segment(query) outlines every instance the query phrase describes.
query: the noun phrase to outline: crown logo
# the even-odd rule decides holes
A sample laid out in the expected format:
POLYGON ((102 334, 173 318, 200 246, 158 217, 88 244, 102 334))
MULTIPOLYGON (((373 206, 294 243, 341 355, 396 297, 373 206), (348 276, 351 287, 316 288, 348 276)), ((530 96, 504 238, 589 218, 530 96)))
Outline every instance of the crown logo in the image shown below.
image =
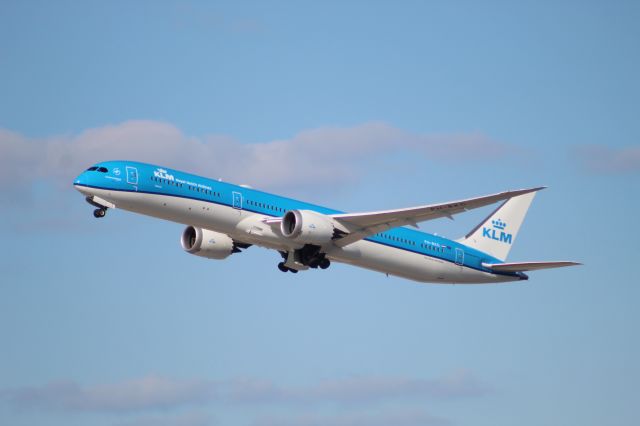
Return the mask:
POLYGON ((492 222, 493 226, 497 229, 504 230, 507 224, 499 219, 495 220, 492 220, 492 222))

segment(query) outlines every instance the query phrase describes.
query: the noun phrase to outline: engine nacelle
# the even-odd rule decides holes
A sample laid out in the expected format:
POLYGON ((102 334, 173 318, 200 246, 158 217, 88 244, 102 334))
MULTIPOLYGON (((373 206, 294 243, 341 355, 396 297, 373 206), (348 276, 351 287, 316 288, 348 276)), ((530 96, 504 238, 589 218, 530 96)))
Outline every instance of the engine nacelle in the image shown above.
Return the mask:
POLYGON ((301 243, 317 245, 322 245, 330 242, 335 235, 335 228, 331 219, 325 215, 320 213, 308 210, 289 210, 284 216, 280 228, 281 232, 285 237, 301 243))
POLYGON ((181 243, 184 250, 191 254, 211 259, 216 259, 221 260, 226 258, 233 253, 237 251, 235 247, 234 242, 228 235, 212 231, 191 226, 187 226, 182 234, 181 243))

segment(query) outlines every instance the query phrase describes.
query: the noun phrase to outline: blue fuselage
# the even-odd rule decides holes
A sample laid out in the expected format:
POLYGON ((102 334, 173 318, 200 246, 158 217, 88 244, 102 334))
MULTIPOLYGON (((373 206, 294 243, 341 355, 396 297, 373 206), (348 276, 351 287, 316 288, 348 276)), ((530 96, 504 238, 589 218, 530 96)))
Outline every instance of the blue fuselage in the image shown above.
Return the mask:
MULTIPOLYGON (((125 192, 185 199, 208 203, 271 217, 281 217, 289 210, 309 210, 328 215, 343 213, 340 211, 261 191, 244 186, 236 185, 150 164, 127 161, 111 161, 98 164, 79 175, 73 183, 76 188, 86 193, 92 189, 114 192, 125 192)), ((502 262, 487 254, 442 237, 412 229, 401 227, 392 229, 369 236, 365 240, 375 244, 436 259, 440 261, 475 270, 495 274, 481 264, 486 263, 494 264, 502 262)), ((500 275, 510 276, 514 279, 522 279, 522 274, 505 273, 500 275)))

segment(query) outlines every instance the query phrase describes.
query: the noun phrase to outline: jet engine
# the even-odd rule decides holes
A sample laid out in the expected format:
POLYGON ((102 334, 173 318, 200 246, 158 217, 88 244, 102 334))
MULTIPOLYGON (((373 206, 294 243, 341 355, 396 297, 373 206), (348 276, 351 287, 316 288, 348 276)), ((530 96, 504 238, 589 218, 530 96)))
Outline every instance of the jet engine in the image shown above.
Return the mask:
POLYGON ((240 251, 234 242, 232 238, 225 234, 192 226, 187 226, 183 232, 181 238, 181 244, 184 250, 188 253, 207 258, 221 260, 226 258, 233 253, 240 251))
POLYGON ((340 231, 335 229, 332 219, 320 213, 308 210, 291 210, 286 212, 281 223, 281 232, 285 237, 301 243, 316 245, 321 246, 331 241, 340 231))

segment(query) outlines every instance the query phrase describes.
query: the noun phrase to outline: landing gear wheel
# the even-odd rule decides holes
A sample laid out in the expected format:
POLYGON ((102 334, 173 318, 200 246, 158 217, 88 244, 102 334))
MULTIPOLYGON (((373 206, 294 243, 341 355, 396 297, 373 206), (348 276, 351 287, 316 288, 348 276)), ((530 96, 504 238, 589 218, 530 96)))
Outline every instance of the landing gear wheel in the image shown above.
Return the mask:
POLYGON ((287 268, 284 264, 284 262, 280 262, 279 264, 278 262, 278 269, 283 272, 288 272, 289 268, 287 268))
POLYGON ((323 270, 328 268, 329 267, 331 263, 329 259, 328 259, 325 258, 320 261, 319 266, 323 270))
POLYGON ((106 214, 106 209, 100 208, 94 210, 93 214, 95 218, 101 218, 105 216, 106 214))
POLYGON ((295 274, 297 274, 299 271, 295 269, 289 269, 289 271, 295 274))

